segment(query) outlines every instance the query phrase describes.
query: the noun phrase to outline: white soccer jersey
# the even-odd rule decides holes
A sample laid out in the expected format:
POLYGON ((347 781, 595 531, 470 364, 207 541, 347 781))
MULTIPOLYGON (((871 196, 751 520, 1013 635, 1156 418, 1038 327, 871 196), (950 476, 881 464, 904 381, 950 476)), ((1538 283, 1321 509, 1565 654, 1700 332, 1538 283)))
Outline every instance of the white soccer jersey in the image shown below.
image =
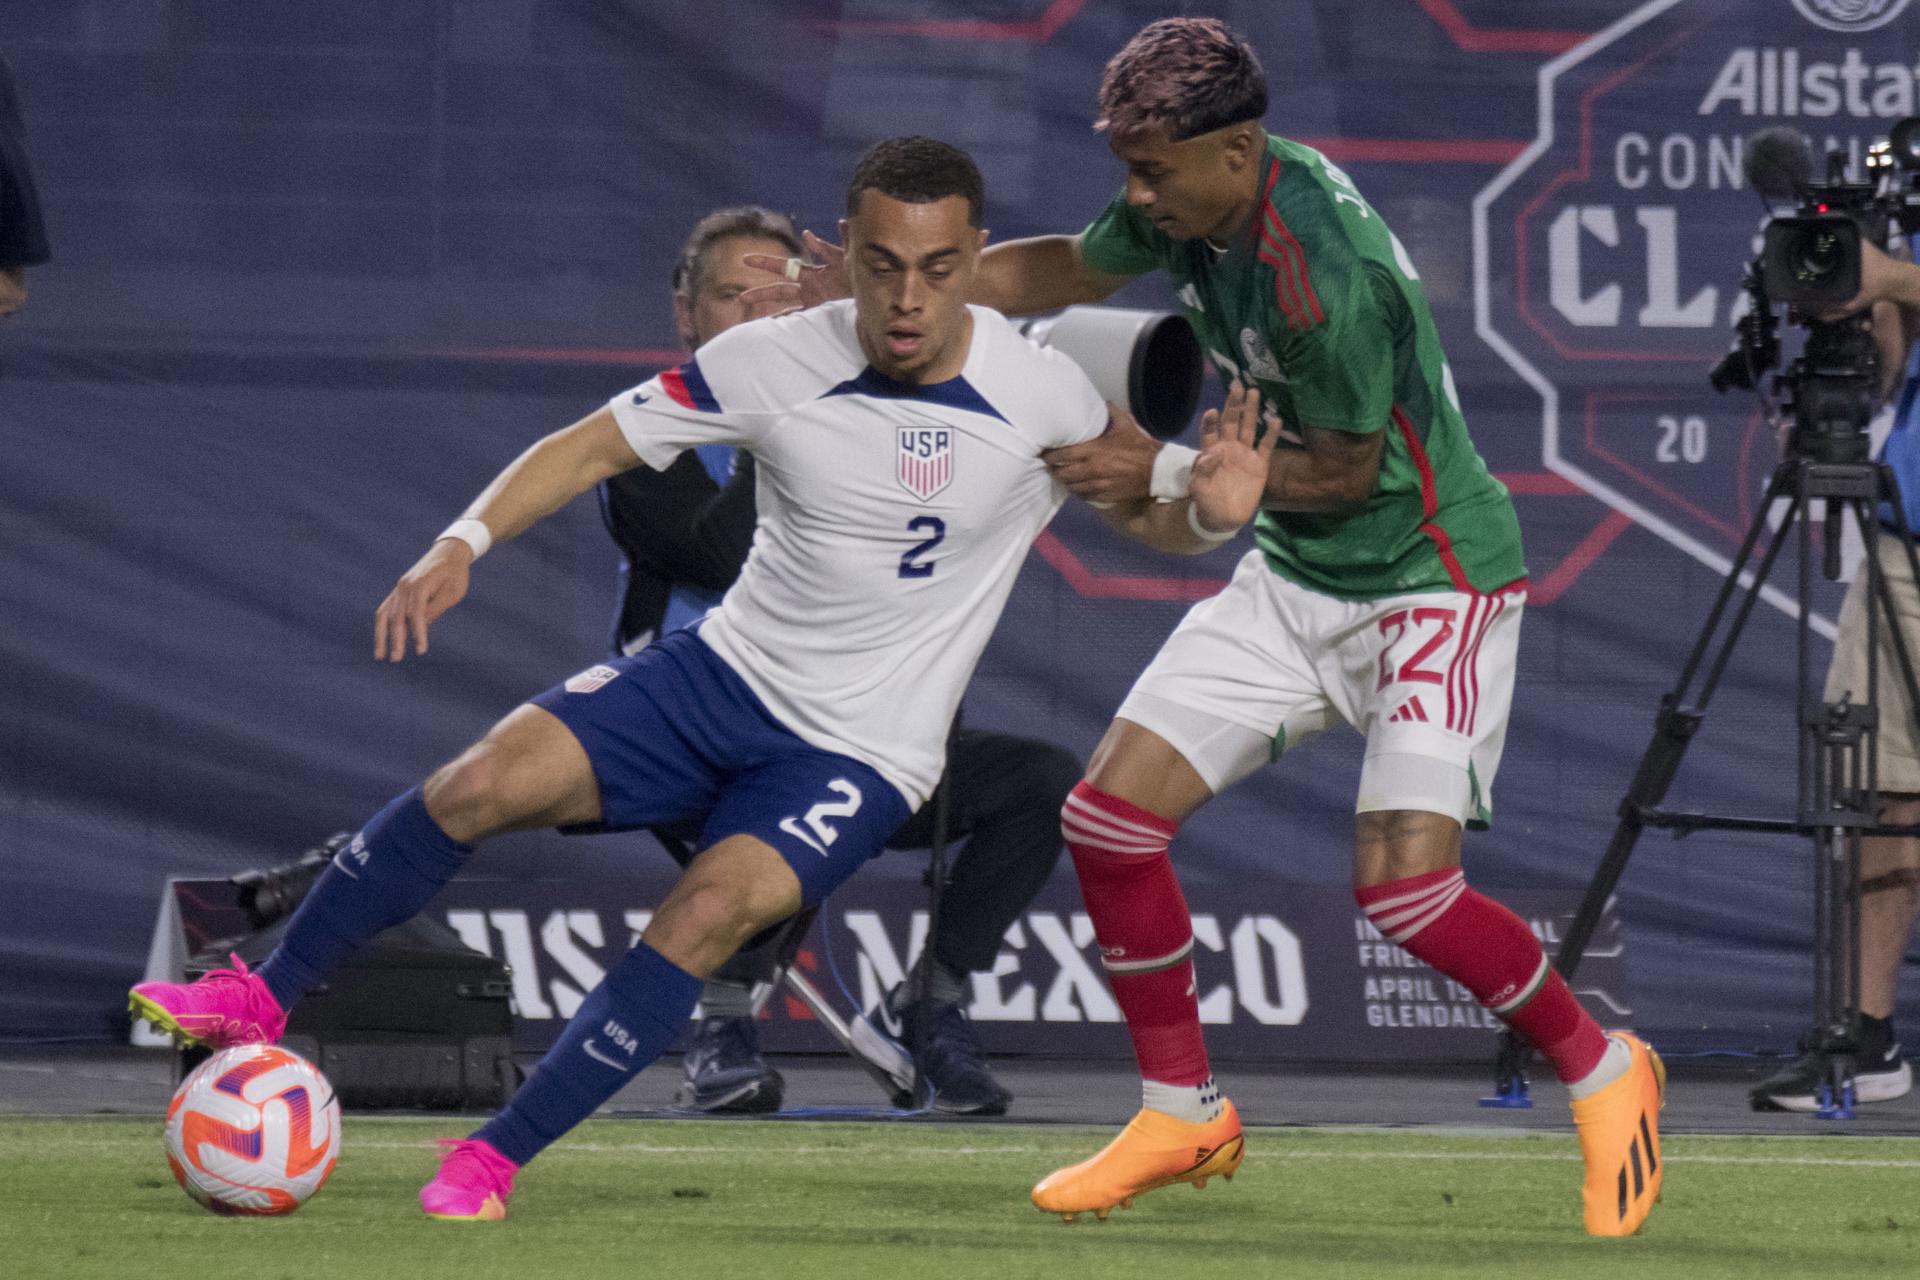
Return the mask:
POLYGON ((735 327, 703 346, 695 359, 613 399, 610 406, 627 441, 647 465, 663 470, 686 448, 717 442, 746 448, 757 458, 758 527, 742 575, 701 626, 700 634, 789 730, 812 745, 854 757, 879 771, 916 808, 926 801, 943 770, 946 732, 1028 549, 1067 496, 1038 458, 1041 450, 1091 440, 1107 426, 1106 405, 1071 359, 1030 343, 1000 313, 974 306, 971 348, 960 376, 920 388, 897 383, 869 368, 855 335, 853 303, 845 301, 735 327))

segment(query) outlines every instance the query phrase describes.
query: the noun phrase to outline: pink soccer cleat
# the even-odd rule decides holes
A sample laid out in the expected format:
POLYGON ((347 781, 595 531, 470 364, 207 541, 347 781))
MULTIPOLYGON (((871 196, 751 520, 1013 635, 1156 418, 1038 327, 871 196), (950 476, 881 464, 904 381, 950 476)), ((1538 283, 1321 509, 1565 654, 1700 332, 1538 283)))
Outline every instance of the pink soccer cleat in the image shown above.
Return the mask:
POLYGON ((442 1162, 436 1176, 420 1191, 422 1209, 432 1218, 453 1221, 480 1221, 504 1219, 514 1177, 519 1167, 486 1142, 476 1139, 455 1140, 443 1139, 438 1144, 442 1150, 442 1162))
POLYGON ((193 983, 145 982, 132 987, 129 997, 129 1013, 145 1020, 183 1045, 218 1048, 278 1041, 285 1030, 286 1016, 265 984, 237 955, 229 956, 235 968, 212 970, 193 983))

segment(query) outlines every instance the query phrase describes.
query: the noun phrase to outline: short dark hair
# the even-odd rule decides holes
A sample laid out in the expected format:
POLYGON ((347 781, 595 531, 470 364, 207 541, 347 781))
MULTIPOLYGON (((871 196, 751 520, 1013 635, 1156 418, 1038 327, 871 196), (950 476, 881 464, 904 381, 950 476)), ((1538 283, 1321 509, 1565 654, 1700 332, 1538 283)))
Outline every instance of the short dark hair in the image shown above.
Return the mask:
POLYGON ((956 196, 967 199, 969 225, 978 229, 982 224, 984 204, 984 184, 977 166, 966 152, 947 143, 921 136, 904 136, 885 139, 868 150, 855 168, 847 193, 847 216, 856 215, 861 193, 870 189, 906 203, 929 203, 956 196))
POLYGON ((1099 117, 1093 127, 1123 136, 1154 124, 1163 127, 1170 142, 1177 142, 1232 125, 1263 118, 1269 103, 1264 72, 1251 46, 1217 18, 1179 17, 1159 20, 1142 29, 1107 63, 1099 92, 1099 117))
POLYGON ((800 238, 793 219, 789 216, 757 205, 746 205, 718 209, 701 218, 689 234, 672 274, 672 288, 675 293, 696 293, 706 266, 706 255, 717 242, 737 236, 772 239, 783 244, 795 257, 802 253, 800 238))

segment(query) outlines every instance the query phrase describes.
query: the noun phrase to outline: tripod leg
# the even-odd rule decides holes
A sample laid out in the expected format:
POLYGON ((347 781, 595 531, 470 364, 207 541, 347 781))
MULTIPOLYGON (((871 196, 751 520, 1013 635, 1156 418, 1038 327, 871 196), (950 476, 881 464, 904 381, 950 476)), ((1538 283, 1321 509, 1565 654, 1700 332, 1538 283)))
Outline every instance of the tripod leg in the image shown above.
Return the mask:
POLYGON ((1750 587, 1710 662, 1697 702, 1688 706, 1686 698, 1695 673, 1706 654, 1725 607, 1765 523, 1767 510, 1781 483, 1777 475, 1736 557, 1692 652, 1692 657, 1672 691, 1663 697, 1652 737, 1618 810, 1620 820, 1556 955, 1555 964, 1563 977, 1572 978, 1648 819, 1665 798, 1760 593, 1804 505, 1796 497, 1768 547, 1750 587))
MULTIPOLYGON (((1702 712, 1682 709, 1675 704, 1676 692, 1663 697, 1652 738, 1619 809, 1619 822, 1555 956, 1555 966, 1564 978, 1572 977, 1646 825, 1645 815, 1660 805, 1702 720, 1702 712)), ((1495 1065, 1495 1094, 1480 1100, 1481 1106, 1528 1107, 1526 1073, 1533 1047, 1518 1033, 1509 1028, 1503 1031, 1495 1065)))
MULTIPOLYGON (((1787 512, 1771 540, 1729 630, 1736 635, 1743 630, 1802 507, 1798 489, 1798 470, 1793 464, 1783 463, 1775 472, 1718 591, 1674 687, 1673 698, 1678 705, 1686 703, 1686 694, 1709 650, 1721 618, 1736 591, 1764 531, 1772 504, 1783 496, 1792 499, 1787 512)), ((1701 707, 1709 702, 1733 648, 1731 637, 1724 640, 1699 697, 1701 707)))
POLYGON ((1858 909, 1859 831, 1822 828, 1814 834, 1815 914, 1815 1023, 1812 1047, 1822 1061, 1824 1072, 1815 1117, 1827 1120, 1854 1120, 1854 1071, 1858 1048, 1858 909))
MULTIPOLYGON (((1784 462, 1775 472, 1672 690, 1662 698, 1653 735, 1618 810, 1620 820, 1555 956, 1554 965, 1565 979, 1573 976, 1651 814, 1664 800, 1746 623, 1804 505, 1799 495, 1800 467, 1784 462), (1785 518, 1774 534, 1717 649, 1712 648, 1723 617, 1761 539, 1774 500, 1787 495, 1792 498, 1785 518), (1689 705, 1687 697, 1704 662, 1708 669, 1696 703, 1689 705)), ((1526 1074, 1533 1047, 1510 1028, 1503 1031, 1495 1062, 1495 1093, 1480 1099, 1482 1107, 1530 1107, 1526 1074)))

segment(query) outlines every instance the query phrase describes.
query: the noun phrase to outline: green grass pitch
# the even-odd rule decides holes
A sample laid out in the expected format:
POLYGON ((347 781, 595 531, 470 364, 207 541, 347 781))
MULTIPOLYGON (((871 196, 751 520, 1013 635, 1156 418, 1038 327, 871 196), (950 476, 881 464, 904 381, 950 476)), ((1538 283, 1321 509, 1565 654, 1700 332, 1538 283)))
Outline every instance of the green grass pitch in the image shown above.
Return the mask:
POLYGON ((459 1119, 348 1118, 342 1159, 329 1185, 301 1211, 282 1219, 217 1219, 191 1202, 168 1175, 156 1119, 0 1119, 0 1274, 11 1277, 368 1278, 674 1277, 1079 1280, 1294 1277, 1792 1277, 1920 1272, 1920 1139, 1668 1137, 1665 1199, 1637 1239, 1590 1241, 1579 1227, 1579 1165, 1571 1135, 1284 1129, 1250 1130, 1248 1159, 1234 1182, 1162 1189, 1100 1224, 1088 1216, 1069 1226, 1030 1207, 1026 1189, 1047 1170, 1091 1153, 1112 1131, 1085 1127, 887 1123, 591 1121, 522 1174, 508 1221, 451 1225, 424 1219, 414 1197, 433 1166, 431 1138, 465 1134, 459 1119))

